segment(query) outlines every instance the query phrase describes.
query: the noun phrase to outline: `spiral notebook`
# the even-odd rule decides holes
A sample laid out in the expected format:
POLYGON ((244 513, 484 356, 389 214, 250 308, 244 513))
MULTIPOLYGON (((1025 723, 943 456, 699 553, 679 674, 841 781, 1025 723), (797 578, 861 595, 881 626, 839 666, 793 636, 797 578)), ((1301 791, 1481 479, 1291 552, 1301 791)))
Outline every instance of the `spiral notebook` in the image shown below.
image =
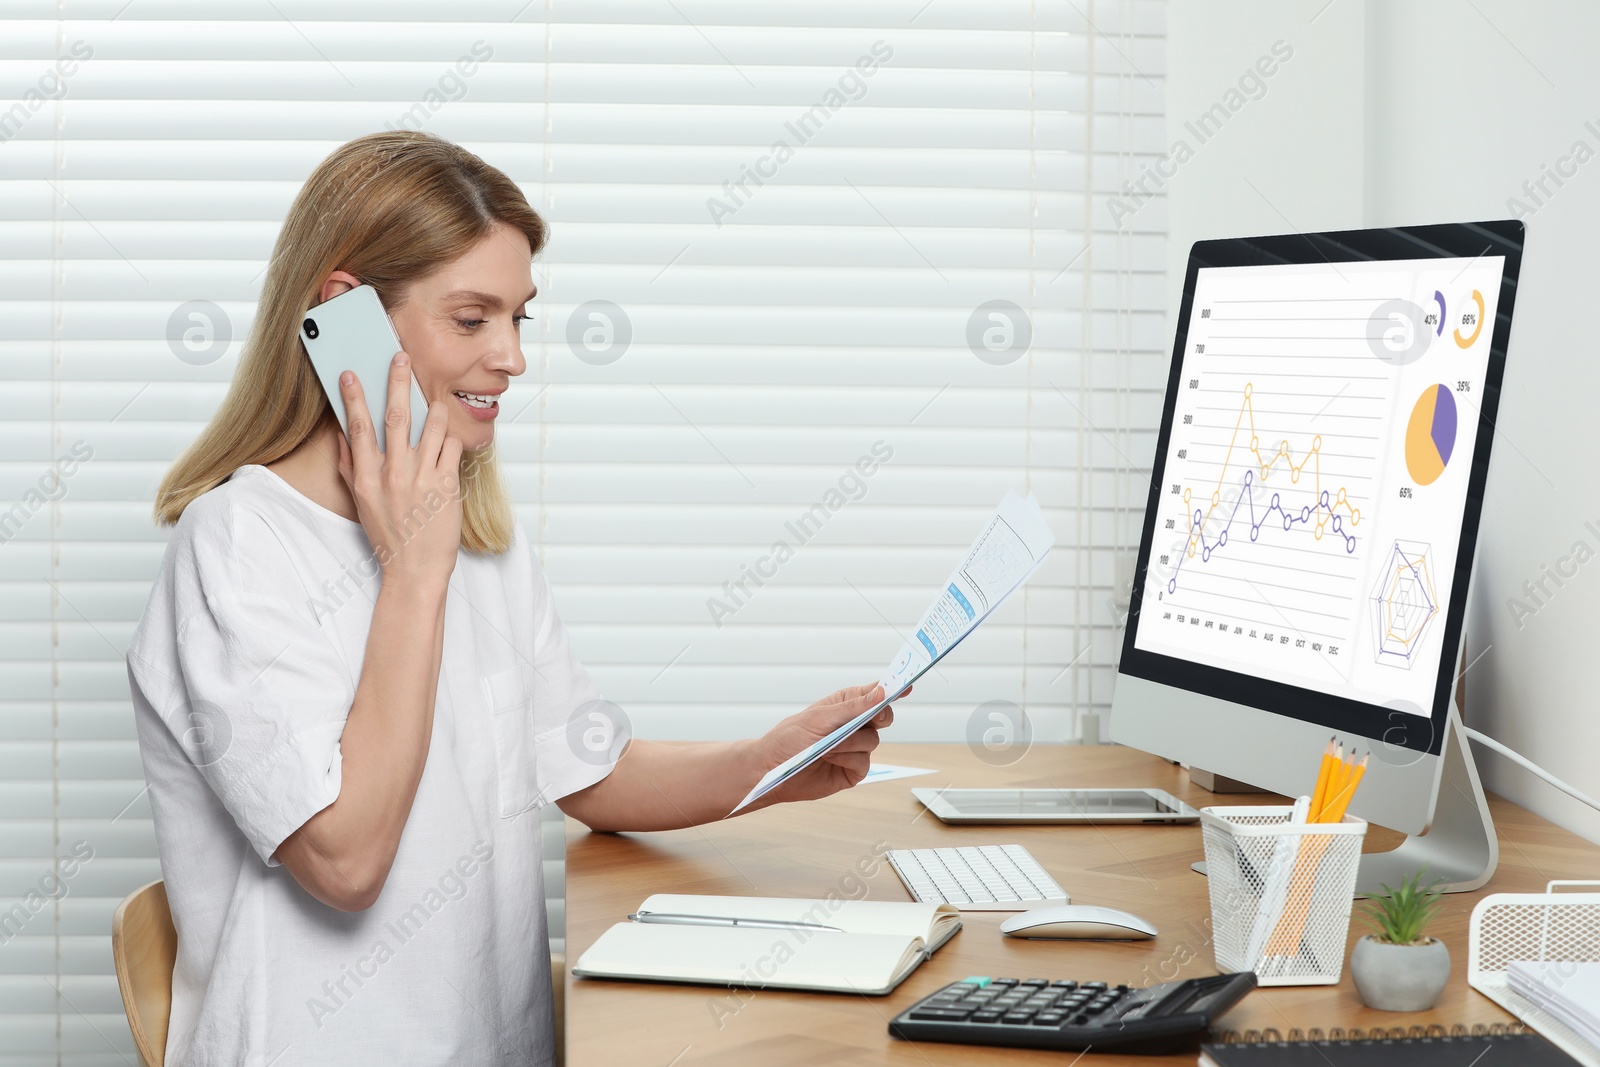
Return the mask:
POLYGON ((1570 1067, 1578 1062, 1536 1033, 1525 1032, 1519 1024, 1483 1026, 1478 1024, 1470 1030, 1458 1025, 1448 1032, 1441 1027, 1401 1027, 1325 1035, 1315 1031, 1305 1040, 1277 1040, 1276 1033, 1225 1034, 1222 1042, 1203 1044, 1197 1067, 1570 1067))

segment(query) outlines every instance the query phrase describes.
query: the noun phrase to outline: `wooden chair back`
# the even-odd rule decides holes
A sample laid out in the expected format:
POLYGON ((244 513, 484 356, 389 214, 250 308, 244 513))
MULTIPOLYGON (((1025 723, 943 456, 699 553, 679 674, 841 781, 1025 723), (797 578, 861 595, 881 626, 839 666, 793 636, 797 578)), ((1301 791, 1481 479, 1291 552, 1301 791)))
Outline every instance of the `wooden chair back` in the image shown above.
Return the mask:
POLYGON ((171 989, 178 939, 170 914, 164 883, 158 879, 135 890, 119 904, 113 916, 112 945, 118 982, 129 1026, 145 1067, 163 1067, 171 1005, 171 989))

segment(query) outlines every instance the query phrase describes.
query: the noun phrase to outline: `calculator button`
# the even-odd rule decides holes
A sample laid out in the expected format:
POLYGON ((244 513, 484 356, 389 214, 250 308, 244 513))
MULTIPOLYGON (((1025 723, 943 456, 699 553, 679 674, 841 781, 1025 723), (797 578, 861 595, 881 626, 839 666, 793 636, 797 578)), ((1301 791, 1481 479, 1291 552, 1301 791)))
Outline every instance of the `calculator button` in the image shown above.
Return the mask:
POLYGON ((1075 981, 1069 980, 1057 980, 1050 983, 1052 987, 1068 991, 1075 990, 1079 984, 1075 981))
POLYGON ((970 1021, 977 1023, 998 1023, 1002 1018, 1002 1013, 998 1011, 985 1009, 976 1012, 970 1017, 970 1021))
POLYGON ((1034 1013, 1025 1011, 1013 1011, 1005 1014, 1002 1021, 1007 1024, 1026 1024, 1030 1023, 1034 1013))
POLYGON ((1034 1025, 1053 1026, 1059 1026, 1064 1022, 1066 1018, 1065 1014, 1058 1012, 1042 1012, 1035 1017, 1033 1021, 1034 1025))
POLYGON ((1031 978, 1018 983, 1022 986, 1027 987, 1044 987, 1049 985, 1048 980, 1040 978, 1031 978))
POLYGON ((1018 980, 1014 978, 996 978, 991 980, 991 984, 995 986, 1006 987, 1013 987, 1019 984, 1018 980))
POLYGON ((912 1011, 911 1018, 915 1020, 930 1020, 963 1021, 973 1014, 973 1008, 935 1007, 919 1007, 912 1011))
POLYGON ((1107 983, 1099 981, 1082 984, 1081 988, 1092 991, 1103 992, 1109 988, 1107 983))
POLYGON ((970 976, 962 980, 961 984, 970 984, 982 988, 988 986, 991 982, 991 978, 984 976, 970 976))

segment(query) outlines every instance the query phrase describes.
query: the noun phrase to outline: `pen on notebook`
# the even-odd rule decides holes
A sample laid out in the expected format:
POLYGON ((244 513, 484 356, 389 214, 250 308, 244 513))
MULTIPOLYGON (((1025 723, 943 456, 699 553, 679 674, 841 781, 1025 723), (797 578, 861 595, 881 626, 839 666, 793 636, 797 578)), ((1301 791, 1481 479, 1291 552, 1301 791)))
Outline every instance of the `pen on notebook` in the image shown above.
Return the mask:
POLYGON ((636 922, 685 925, 700 925, 745 927, 769 929, 808 929, 844 932, 842 928, 830 925, 800 921, 770 920, 668 913, 646 912, 641 911, 628 915, 629 919, 636 922))

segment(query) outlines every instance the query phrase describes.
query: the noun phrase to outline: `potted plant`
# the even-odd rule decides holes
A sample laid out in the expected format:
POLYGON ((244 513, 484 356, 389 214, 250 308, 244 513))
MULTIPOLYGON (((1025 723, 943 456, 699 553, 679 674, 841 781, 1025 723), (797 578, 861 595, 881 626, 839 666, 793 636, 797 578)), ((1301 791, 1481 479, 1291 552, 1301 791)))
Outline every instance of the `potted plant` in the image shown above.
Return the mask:
POLYGON ((1364 920, 1377 931, 1358 940, 1350 961, 1352 976, 1362 1002, 1373 1009, 1392 1011, 1422 1011, 1433 1007, 1448 980, 1451 965, 1447 945, 1423 933, 1442 900, 1442 893, 1435 882, 1423 887, 1420 870, 1411 880, 1403 879, 1397 890, 1384 885, 1385 894, 1376 896, 1364 913, 1364 920))

